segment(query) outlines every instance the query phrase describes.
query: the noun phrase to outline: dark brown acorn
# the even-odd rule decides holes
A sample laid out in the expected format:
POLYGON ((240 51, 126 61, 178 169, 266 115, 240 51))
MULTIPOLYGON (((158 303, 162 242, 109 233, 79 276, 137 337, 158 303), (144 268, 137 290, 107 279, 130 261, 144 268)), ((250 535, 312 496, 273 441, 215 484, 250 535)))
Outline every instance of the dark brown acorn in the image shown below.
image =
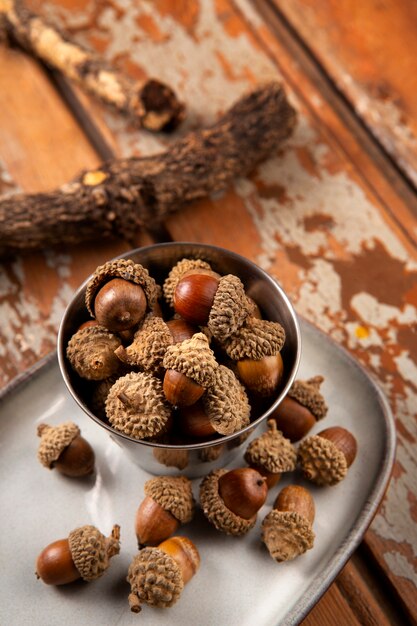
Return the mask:
POLYGON ((234 513, 244 519, 250 520, 263 505, 267 499, 268 489, 265 478, 258 472, 251 468, 239 468, 230 471, 223 475, 219 479, 219 494, 227 508, 234 513))
POLYGON ((114 278, 109 281, 97 292, 94 302, 94 314, 100 325, 105 326, 109 331, 116 332, 127 330, 138 324, 145 314, 147 306, 147 301, 145 293, 141 286, 137 284, 121 278, 114 278))
POLYGON ((77 425, 71 422, 67 422, 57 426, 51 426, 44 424, 38 424, 37 433, 41 440, 38 451, 38 459, 44 466, 50 469, 56 469, 61 473, 69 477, 80 477, 88 475, 94 471, 95 459, 94 451, 90 444, 80 435, 80 431, 77 425))
POLYGON ((206 389, 184 374, 175 370, 168 369, 165 373, 163 383, 163 389, 166 399, 174 406, 183 407, 195 404, 201 397, 206 389))
POLYGON ((209 316, 219 284, 219 278, 209 273, 203 273, 190 273, 182 278, 177 285, 174 294, 174 309, 179 315, 189 323, 201 326, 205 326, 208 322, 209 316))
POLYGON ((166 326, 167 325, 174 341, 174 343, 178 343, 190 338, 197 332, 199 332, 199 329, 182 319, 173 319, 166 322, 166 326))
POLYGON ((182 407, 179 412, 179 426, 184 435, 196 438, 207 438, 217 433, 216 432, 201 402, 199 402, 187 407, 182 407))

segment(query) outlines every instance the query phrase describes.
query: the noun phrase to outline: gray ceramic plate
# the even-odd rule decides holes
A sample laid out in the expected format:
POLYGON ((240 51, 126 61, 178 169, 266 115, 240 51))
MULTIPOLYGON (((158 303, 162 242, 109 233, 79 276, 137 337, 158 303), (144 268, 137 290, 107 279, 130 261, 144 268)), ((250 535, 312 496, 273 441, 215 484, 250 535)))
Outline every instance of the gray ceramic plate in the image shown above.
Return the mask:
MULTIPOLYGON (((395 439, 393 418, 385 399, 366 374, 350 356, 320 332, 304 322, 302 327, 303 349, 299 378, 321 373, 327 377, 322 389, 330 407, 329 416, 315 430, 332 425, 343 425, 354 433, 359 443, 358 455, 345 480, 335 487, 313 490, 317 513, 314 528, 316 535, 315 547, 301 558, 285 564, 276 564, 260 543, 260 522, 245 538, 229 538, 215 531, 198 512, 195 520, 181 531, 195 541, 201 553, 201 569, 185 589, 178 603, 170 609, 155 609, 145 606, 139 617, 129 612, 127 601, 129 587, 125 580, 128 565, 136 550, 133 522, 136 509, 143 496, 143 484, 150 476, 123 458, 121 449, 81 411, 70 396, 60 376, 57 361, 53 358, 6 391, 0 406, 0 494, 0 553, 3 566, 0 589, 0 623, 13 625, 56 626, 61 624, 123 626, 139 623, 143 626, 175 625, 216 626, 270 626, 296 624, 305 616, 334 579, 357 546, 371 521, 388 483, 394 455, 395 439), (121 525, 122 553, 113 559, 109 571, 95 583, 74 583, 66 587, 48 587, 34 576, 36 555, 50 542, 65 537, 75 527, 89 523, 98 526, 102 532, 109 533, 114 522, 121 525), (42 467, 36 460, 36 424, 45 421, 51 424, 73 419, 79 424, 85 437, 95 446, 98 462, 96 477, 86 480, 67 479, 42 467)), ((272 505, 277 486, 258 516, 261 520, 272 505)), ((194 481, 195 495, 198 490, 198 481, 194 481)))

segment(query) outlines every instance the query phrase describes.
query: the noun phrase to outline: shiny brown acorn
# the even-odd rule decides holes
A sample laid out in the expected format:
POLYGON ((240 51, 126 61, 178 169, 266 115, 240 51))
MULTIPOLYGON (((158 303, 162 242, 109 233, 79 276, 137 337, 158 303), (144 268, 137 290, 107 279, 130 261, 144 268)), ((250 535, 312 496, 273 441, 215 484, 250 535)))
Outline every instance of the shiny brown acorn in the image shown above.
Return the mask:
POLYGON ((281 381, 284 367, 282 358, 280 353, 263 357, 257 360, 248 358, 237 361, 237 366, 238 376, 248 390, 261 396, 270 396, 276 391, 281 381))
POLYGON ((38 459, 44 466, 50 469, 57 469, 60 473, 69 477, 82 477, 90 474, 94 471, 95 459, 94 451, 88 441, 81 436, 80 431, 77 425, 71 422, 67 422, 56 426, 50 426, 46 424, 40 424, 37 429, 37 433, 41 440, 38 451, 38 459))
POLYGON ((305 478, 319 485, 334 485, 344 479, 357 454, 357 443, 356 439, 346 428, 335 426, 326 429, 313 436, 309 436, 300 443, 298 450, 298 461, 305 478))
POLYGON ((235 514, 244 519, 248 520, 252 518, 265 503, 268 491, 266 480, 260 473, 252 468, 239 468, 230 471, 223 475, 219 479, 219 494, 227 508, 235 514))
POLYGON ((94 302, 94 313, 98 322, 112 332, 117 332, 127 330, 138 324, 145 314, 147 306, 147 301, 145 293, 141 286, 137 284, 121 278, 114 278, 103 285, 96 294, 94 302))
POLYGON ((70 533, 67 539, 60 539, 46 546, 39 555, 36 562, 36 576, 46 584, 53 585, 62 585, 70 583, 81 578, 87 581, 91 581, 101 576, 108 568, 110 558, 120 552, 120 528, 117 524, 113 526, 111 536, 107 538, 94 526, 87 525, 76 529, 70 533))
POLYGON ((192 324, 203 326, 207 324, 209 316, 219 284, 220 277, 213 272, 209 271, 205 273, 199 272, 188 273, 180 279, 176 287, 174 294, 174 309, 183 319, 192 324))

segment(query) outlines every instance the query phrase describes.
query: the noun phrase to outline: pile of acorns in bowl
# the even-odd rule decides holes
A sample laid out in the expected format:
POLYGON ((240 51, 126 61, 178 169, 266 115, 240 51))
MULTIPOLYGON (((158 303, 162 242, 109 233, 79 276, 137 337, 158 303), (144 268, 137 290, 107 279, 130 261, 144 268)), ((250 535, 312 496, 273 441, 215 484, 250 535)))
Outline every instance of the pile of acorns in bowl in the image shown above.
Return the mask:
MULTIPOLYGON (((184 259, 171 270, 162 288, 167 303, 175 310, 176 318, 164 322, 158 306, 159 289, 145 268, 128 260, 113 261, 97 269, 86 290, 86 305, 95 320, 83 325, 68 342, 67 356, 78 376, 99 382, 94 395, 94 409, 103 412, 114 428, 133 437, 166 440, 179 429, 188 440, 228 435, 242 429, 250 421, 250 397, 270 396, 277 391, 283 368, 280 352, 286 337, 281 324, 260 319, 255 302, 246 296, 240 279, 232 275, 219 277, 205 261, 184 259)), ((258 512, 265 503, 268 492, 285 472, 292 472, 299 466, 305 478, 320 486, 335 485, 344 478, 356 455, 356 439, 342 427, 330 427, 313 436, 303 438, 328 411, 321 391, 322 375, 295 381, 281 404, 272 414, 266 431, 248 444, 244 456, 247 467, 214 470, 202 479, 199 490, 200 507, 212 526, 228 535, 243 536, 255 526, 258 512), (297 451, 292 443, 302 440, 297 451)), ((132 588, 128 599, 132 611, 138 612, 143 603, 158 607, 171 607, 200 565, 198 549, 188 537, 174 536, 180 525, 193 519, 195 504, 190 479, 180 476, 157 476, 145 482, 145 496, 136 513, 135 528, 139 551, 130 564, 127 578, 132 588)), ((119 528, 117 524, 107 539, 92 525, 73 530, 68 539, 52 543, 38 557, 36 574, 48 584, 63 584, 80 577, 90 581, 102 575, 108 566, 110 557, 119 552, 119 528)), ((313 547, 315 506, 309 490, 294 483, 283 488, 262 523, 262 539, 272 557, 279 562, 293 559, 313 547)), ((37 456, 43 465, 73 477, 90 473, 94 466, 94 452, 73 423, 52 427, 42 425, 37 429, 41 442, 37 456)))
POLYGON ((177 444, 186 444, 234 434, 250 424, 251 404, 260 399, 276 395, 283 373, 283 363, 280 353, 285 341, 285 332, 280 323, 261 319, 258 307, 246 294, 241 279, 231 274, 221 276, 212 270, 207 262, 197 259, 183 259, 172 268, 161 289, 143 266, 130 260, 121 259, 99 266, 87 286, 85 300, 87 309, 94 318, 81 326, 69 341, 66 354, 71 366, 79 377, 88 381, 97 381, 95 388, 86 399, 92 411, 104 419, 117 431, 135 439, 177 444), (163 305, 171 319, 163 320, 160 303, 161 290, 164 298, 163 305))

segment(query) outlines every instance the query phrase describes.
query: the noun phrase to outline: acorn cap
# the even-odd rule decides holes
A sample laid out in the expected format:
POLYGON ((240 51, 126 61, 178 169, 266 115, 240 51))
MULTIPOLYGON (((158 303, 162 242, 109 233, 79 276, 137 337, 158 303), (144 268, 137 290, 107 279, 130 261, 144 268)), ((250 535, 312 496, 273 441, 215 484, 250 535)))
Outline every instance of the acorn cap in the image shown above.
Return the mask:
POLYGON ((285 438, 281 431, 277 430, 277 426, 275 420, 268 420, 268 431, 252 441, 248 446, 244 456, 247 464, 259 466, 272 473, 279 473, 292 471, 296 469, 297 454, 289 439, 285 438))
POLYGON ((165 399, 161 381, 150 374, 141 372, 137 373, 131 372, 117 380, 108 393, 105 406, 107 417, 114 428, 136 439, 153 437, 164 431, 171 413, 171 409, 165 399))
POLYGON ((277 322, 265 320, 249 317, 241 327, 231 336, 224 341, 223 347, 229 357, 235 361, 247 359, 259 360, 266 356, 273 356, 280 352, 285 342, 285 332, 283 327, 277 322))
POLYGON ((244 321, 249 315, 249 307, 243 284, 239 278, 230 274, 220 278, 219 283, 210 312, 207 326, 212 335, 220 342, 224 342, 226 338, 235 333, 242 325, 244 321))
POLYGON ((225 366, 220 365, 215 369, 214 382, 207 390, 202 399, 204 410, 216 432, 225 435, 232 434, 250 424, 250 405, 244 388, 233 372, 225 366))
POLYGON ((158 462, 167 467, 175 467, 180 470, 184 469, 188 466, 189 460, 189 454, 188 450, 183 449, 167 448, 153 448, 153 455, 158 462))
POLYGON ((324 376, 319 375, 306 380, 296 380, 288 391, 288 396, 289 396, 299 402, 300 404, 309 409, 316 419, 319 420, 326 416, 328 409, 323 396, 320 392, 320 385, 324 380, 324 376))
POLYGON ((318 485, 334 485, 341 481, 346 475, 348 468, 346 458, 342 451, 332 442, 318 435, 314 435, 307 438, 300 443, 298 450, 298 461, 305 477, 312 482, 318 485))
POLYGON ((136 555, 129 566, 127 580, 131 586, 131 593, 128 598, 132 610, 139 612, 141 603, 145 603, 151 606, 165 608, 172 606, 179 598, 184 587, 181 571, 179 566, 172 557, 156 547, 146 547, 136 555))
POLYGON ((213 352, 209 346, 209 342, 206 336, 202 332, 194 334, 191 338, 168 347, 163 362, 164 368, 174 370, 181 373, 190 378, 198 384, 205 388, 209 387, 214 383, 215 377, 215 370, 218 366, 213 352))
POLYGON ((184 258, 174 265, 163 284, 163 293, 166 301, 173 309, 174 303, 174 293, 178 283, 187 271, 195 269, 204 269, 211 270, 211 266, 206 262, 200 259, 192 259, 184 258))
POLYGON ((143 370, 155 374, 159 374, 162 369, 162 364, 165 353, 168 347, 173 344, 173 339, 168 327, 162 318, 149 314, 145 318, 139 329, 135 332, 133 343, 129 346, 125 348, 121 345, 116 351, 116 355, 124 362, 130 365, 137 366, 143 370))
POLYGON ((41 439, 37 454, 39 462, 44 466, 51 469, 54 462, 57 461, 63 451, 76 437, 80 435, 80 429, 74 422, 66 422, 56 426, 51 426, 44 424, 38 425, 37 434, 41 439))
POLYGON ((91 525, 86 525, 72 531, 69 535, 68 539, 71 555, 74 563, 82 578, 86 581, 91 581, 100 577, 105 572, 109 565, 109 559, 120 552, 120 526, 114 525, 112 531, 111 536, 107 538, 95 527, 91 525))
POLYGON ((216 529, 227 534, 237 536, 243 535, 253 528, 256 522, 257 517, 256 515, 249 519, 245 519, 237 515, 227 508, 219 493, 219 480, 222 475, 226 474, 229 470, 223 469, 219 469, 213 471, 202 480, 200 487, 200 503, 203 511, 208 520, 214 525, 216 529))
POLYGON ((110 261, 96 268, 95 272, 87 285, 85 296, 85 304, 90 314, 94 317, 94 301, 97 293, 104 284, 115 278, 121 278, 139 285, 143 288, 149 309, 153 308, 157 299, 158 293, 157 287, 155 281, 149 274, 148 270, 141 265, 136 263, 132 260, 126 259, 117 259, 119 260, 110 261))
POLYGON ((91 380, 102 380, 111 376, 117 372, 121 364, 114 352, 121 344, 121 339, 116 335, 110 332, 101 325, 86 327, 77 331, 71 338, 67 346, 66 355, 72 367, 80 377, 91 380))
POLYGON ((150 497, 156 502, 165 510, 170 512, 177 520, 183 524, 191 521, 194 514, 195 503, 193 498, 191 481, 187 478, 183 476, 174 477, 168 476, 158 476, 146 481, 144 488, 145 494, 150 497))
POLYGON ((313 546, 315 535, 309 522, 302 516, 296 512, 282 512, 274 509, 265 516, 262 525, 262 540, 268 548, 270 554, 275 560, 279 562, 291 560, 304 553, 313 546))

